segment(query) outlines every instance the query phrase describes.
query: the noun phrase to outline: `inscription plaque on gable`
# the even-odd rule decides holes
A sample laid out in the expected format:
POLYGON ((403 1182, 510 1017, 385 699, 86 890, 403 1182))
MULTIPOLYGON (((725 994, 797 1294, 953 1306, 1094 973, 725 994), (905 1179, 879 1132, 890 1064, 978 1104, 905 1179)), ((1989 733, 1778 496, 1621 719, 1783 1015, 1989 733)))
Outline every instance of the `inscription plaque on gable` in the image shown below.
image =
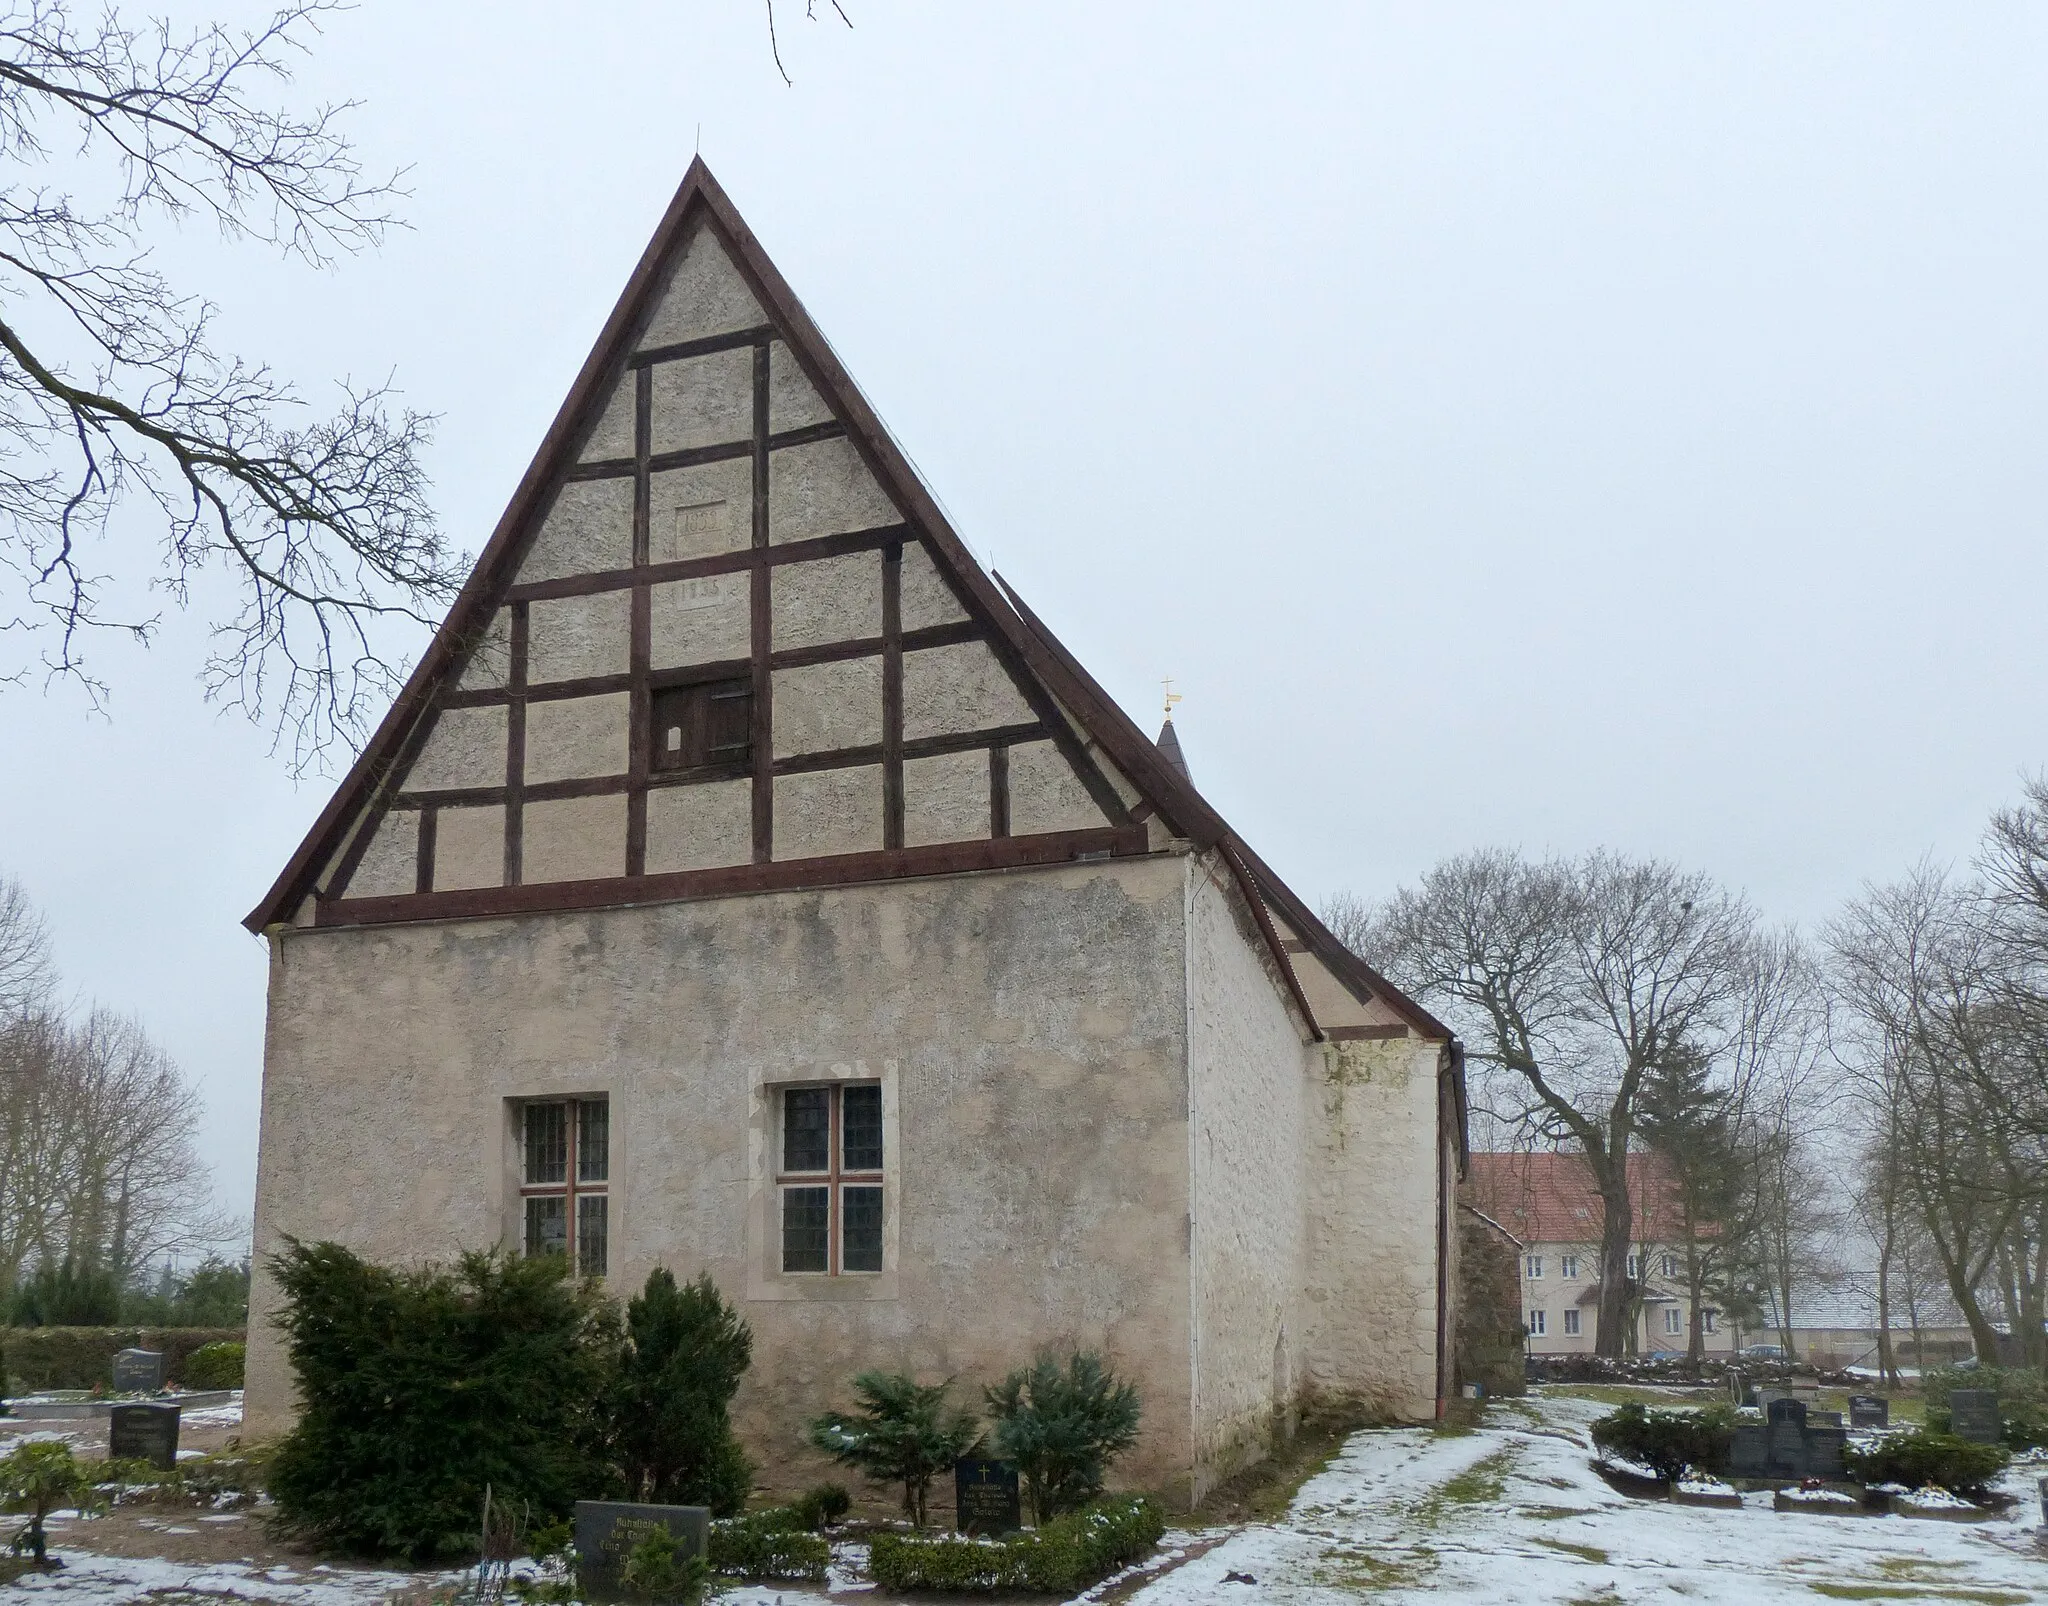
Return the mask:
POLYGON ((2002 1426, 1996 1390, 1952 1390, 1949 1397, 1953 1433, 1958 1437, 1975 1442, 1990 1444, 2000 1442, 2002 1426))
POLYGON ((671 583, 665 590, 665 599, 671 609, 685 612, 706 610, 748 600, 749 579, 745 573, 731 573, 687 579, 671 583))
POLYGON ((1017 1468, 1005 1462, 964 1457, 955 1462, 956 1502, 956 1528, 963 1533, 1003 1534, 1017 1531, 1021 1526, 1020 1482, 1017 1468))
POLYGON ((176 1463, 181 1411, 176 1404, 120 1404, 110 1409, 108 1453, 111 1458, 145 1461, 161 1470, 171 1470, 176 1463))

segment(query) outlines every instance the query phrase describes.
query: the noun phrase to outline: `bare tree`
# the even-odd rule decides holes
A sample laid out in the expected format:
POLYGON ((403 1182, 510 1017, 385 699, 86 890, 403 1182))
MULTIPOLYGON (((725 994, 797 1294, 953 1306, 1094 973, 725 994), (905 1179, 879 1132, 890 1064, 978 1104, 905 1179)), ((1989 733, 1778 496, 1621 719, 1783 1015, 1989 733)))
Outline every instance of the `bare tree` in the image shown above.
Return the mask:
POLYGON ((1453 1020, 1485 1080, 1481 1095, 1492 1118, 1583 1153, 1603 1202, 1598 1353, 1619 1356, 1628 1342, 1632 1289, 1626 1261, 1636 1232, 1626 1159, 1637 1138, 1638 1103, 1647 1074, 1682 1045, 1716 1056, 1735 1031, 1744 965, 1757 920, 1746 904, 1700 875, 1603 853, 1534 863, 1503 849, 1450 859, 1377 911, 1361 938, 1364 955, 1453 1020))
POLYGON ((16 880, 0 875, 0 1021, 25 1012, 46 995, 54 979, 46 921, 32 903, 24 886, 16 880))
POLYGON ((87 640, 108 629, 148 640, 157 621, 110 598, 116 580, 147 580, 182 606, 202 570, 231 576, 238 601, 212 620, 215 643, 204 672, 205 692, 272 724, 300 767, 359 730, 398 682, 390 623, 431 623, 468 567, 446 549, 431 514, 421 457, 430 422, 393 404, 388 386, 343 384, 338 410, 321 419, 267 365, 216 349, 213 304, 175 289, 147 260, 152 229, 194 219, 316 266, 375 243, 393 221, 394 184, 366 178, 340 127, 348 105, 283 110, 270 99, 340 0, 297 0, 254 30, 127 23, 114 9, 80 17, 69 0, 22 0, 0 11, 0 315, 0 575, 12 574, 13 617, 0 606, 0 627, 42 642, 42 665, 102 698, 106 684, 87 662, 87 640), (161 538, 148 573, 110 574, 103 542, 112 512, 130 503, 150 513, 161 538), (76 180, 99 193, 92 201, 67 187, 76 180))

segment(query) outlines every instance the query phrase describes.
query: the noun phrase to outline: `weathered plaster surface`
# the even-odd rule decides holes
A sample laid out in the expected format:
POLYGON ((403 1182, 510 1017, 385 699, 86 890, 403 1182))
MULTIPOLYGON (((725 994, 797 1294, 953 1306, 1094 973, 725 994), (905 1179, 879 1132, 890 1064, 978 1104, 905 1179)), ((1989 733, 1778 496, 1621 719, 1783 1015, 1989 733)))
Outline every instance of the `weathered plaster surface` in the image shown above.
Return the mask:
POLYGON ((629 696, 623 692, 587 697, 540 700, 529 703, 525 715, 525 781, 530 785, 548 781, 624 774, 628 764, 629 696))
POLYGON ((753 404, 753 349, 743 348, 653 365, 651 373, 650 448, 654 454, 751 439, 753 404))
POLYGON ((630 666, 630 600, 625 591, 607 591, 584 596, 537 599, 529 604, 527 681, 530 686, 593 676, 624 674, 630 666))
POLYGON ((1106 824, 1106 818, 1058 747, 1050 741, 1017 744, 1009 750, 1011 833, 1017 835, 1094 828, 1106 824))
POLYGON ((904 731, 906 739, 1025 723, 1033 718, 1032 711, 988 646, 979 640, 904 653, 903 660, 904 731))
POLYGON ((629 478, 590 480, 563 483, 518 572, 519 582, 530 583, 586 573, 622 570, 630 566, 632 551, 632 484, 629 478))
MULTIPOLYGON (((795 1486, 822 1472, 804 1448, 803 1424, 824 1407, 849 1404, 848 1378, 868 1365, 956 1379, 965 1399, 1043 1346, 1097 1346, 1145 1395, 1144 1439, 1120 1473, 1138 1485, 1184 1484, 1189 1448, 1183 885, 1180 861, 1165 858, 522 919, 284 933, 274 947, 257 1209, 255 1311, 278 1299, 262 1263, 284 1234, 340 1241, 377 1260, 408 1263, 498 1241, 507 1217, 508 1099, 601 1091, 613 1100, 613 1287, 630 1291, 657 1262, 686 1277, 707 1270, 742 1306, 755 1334, 754 1362, 736 1404, 738 1424, 766 1469, 795 1486), (897 1086, 897 1299, 748 1299, 749 1136, 759 1090, 890 1061, 897 1086)), ((247 1424, 252 1435, 279 1431, 291 1416, 289 1378, 275 1331, 252 1325, 247 1424)))
POLYGON ((635 451, 636 380, 633 373, 626 372, 614 383, 601 412, 579 454, 581 461, 590 462, 633 458, 635 451))
POLYGON ((1206 857, 1187 859, 1191 1135, 1194 1346, 1192 1360, 1197 1489, 1206 1488, 1263 1455, 1293 1419, 1307 1230, 1308 1055, 1303 1027, 1275 985, 1250 913, 1220 860, 1206 857))
POLYGON ((780 776, 774 780, 774 858, 782 860, 878 850, 884 845, 882 768, 877 764, 780 776))
POLYGON ((848 439, 841 438, 773 451, 769 458, 769 512, 771 540, 780 543, 899 523, 901 516, 848 439))
POLYGON ((504 876, 505 810, 500 804, 468 807, 445 807, 438 810, 433 886, 438 891, 502 885, 504 876))
POLYGON ((415 810, 388 810, 351 878, 346 894, 357 898, 409 894, 416 890, 419 815, 415 810))
POLYGON ((882 739, 882 660, 877 656, 776 671, 773 676, 774 720, 774 755, 778 757, 878 744, 882 739))
POLYGON ((777 340, 770 344, 769 398, 770 404, 770 433, 781 433, 833 417, 829 406, 813 387, 784 342, 777 340))
POLYGON ((751 859, 752 841, 751 818, 752 783, 749 779, 653 788, 647 798, 646 870, 652 874, 748 863, 751 859))
POLYGON ((465 691, 503 688, 509 676, 510 609, 501 607, 494 612, 482 635, 475 643, 456 683, 457 688, 465 691))
POLYGON ((762 325, 769 321, 710 228, 701 225, 686 245, 639 342, 639 350, 762 325))
POLYGON ((405 777, 405 790, 414 791, 503 785, 506 748, 507 714, 503 706, 441 710, 421 751, 405 777))
POLYGON ((1437 1218, 1437 1068, 1440 1044, 1406 1039, 1325 1044, 1313 1072, 1318 1116, 1312 1129, 1310 1225, 1306 1295, 1306 1377, 1311 1388, 1329 1395, 1370 1400, 1401 1416, 1420 1419, 1433 1414, 1436 1382, 1437 1218))
POLYGON ((843 641, 879 638, 882 632, 883 559, 877 551, 780 566, 772 571, 771 588, 772 643, 775 650, 843 641))
POLYGON ((909 542, 903 547, 900 586, 900 611, 902 626, 906 631, 962 621, 969 617, 921 542, 909 542))
POLYGON ((987 752, 974 750, 904 761, 905 842, 907 846, 988 838, 991 826, 990 765, 987 752))
POLYGON ((521 856, 522 881, 527 884, 619 876, 625 874, 626 798, 615 793, 597 797, 526 801, 522 807, 521 856))
POLYGON ((650 665, 653 670, 747 658, 751 643, 749 578, 743 573, 731 573, 661 583, 650 587, 650 665))
POLYGON ((751 461, 742 458, 653 473, 650 477, 650 561, 660 564, 735 550, 751 545, 751 461))

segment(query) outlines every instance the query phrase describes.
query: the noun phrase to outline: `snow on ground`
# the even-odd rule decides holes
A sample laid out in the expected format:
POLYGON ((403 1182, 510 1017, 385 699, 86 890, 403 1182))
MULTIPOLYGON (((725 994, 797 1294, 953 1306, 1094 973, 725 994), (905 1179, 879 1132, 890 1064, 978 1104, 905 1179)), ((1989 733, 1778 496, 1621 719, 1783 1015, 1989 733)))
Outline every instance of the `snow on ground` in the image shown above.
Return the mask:
POLYGON ((1568 1397, 1542 1395, 1490 1407, 1485 1428, 1463 1437, 1413 1430, 1363 1432, 1353 1437, 1326 1470, 1305 1484, 1283 1522, 1247 1528, 1133 1595, 1130 1606, 1244 1606, 1357 1600, 1592 1603, 1685 1602, 1689 1606, 1745 1606, 1838 1599, 1964 1600, 2002 1606, 2048 1600, 2048 1564, 2033 1548, 2040 1515, 2030 1473, 2014 1476, 2011 1491, 2026 1496, 2009 1520, 1967 1525, 1917 1519, 1774 1512, 1770 1492, 1747 1495, 1739 1511, 1636 1501, 1613 1492, 1592 1470, 1583 1430, 1608 1407, 1568 1397))
POLYGON ((303 1570, 278 1565, 267 1569, 233 1563, 197 1567, 150 1559, 116 1558, 66 1548, 63 1568, 51 1573, 27 1573, 12 1587, 23 1606, 162 1606, 200 1601, 270 1603, 280 1606, 375 1606, 395 1592, 443 1579, 414 1573, 360 1570, 320 1565, 303 1570))

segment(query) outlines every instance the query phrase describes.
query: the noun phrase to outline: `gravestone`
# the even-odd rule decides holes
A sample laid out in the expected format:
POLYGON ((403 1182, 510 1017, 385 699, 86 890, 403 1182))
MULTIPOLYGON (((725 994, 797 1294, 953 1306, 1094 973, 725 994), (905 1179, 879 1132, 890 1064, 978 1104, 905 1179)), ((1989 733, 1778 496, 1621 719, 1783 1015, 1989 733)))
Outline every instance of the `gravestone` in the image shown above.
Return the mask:
POLYGON ((956 1528, 963 1533, 999 1535, 1015 1532, 1022 1527, 1019 1473, 1010 1463, 976 1458, 962 1458, 955 1461, 956 1505, 956 1528))
POLYGON ((1770 1399, 1766 1406, 1766 1452, 1770 1475, 1806 1476, 1806 1430, 1807 1408, 1804 1402, 1790 1396, 1770 1399))
POLYGON ((1805 1464, 1803 1477, 1841 1478, 1845 1471, 1843 1454, 1847 1443, 1847 1430, 1839 1426, 1808 1427, 1805 1436, 1805 1464))
POLYGON ((1755 1424, 1739 1424, 1733 1431, 1730 1458, 1730 1468, 1733 1475, 1759 1478, 1769 1475, 1766 1428, 1755 1424))
POLYGON ((1880 1428, 1889 1426, 1889 1403, 1887 1398, 1867 1395, 1851 1395, 1848 1401, 1850 1426, 1854 1428, 1880 1428))
POLYGON ((1789 1396, 1781 1396, 1768 1401, 1765 1406, 1765 1418, 1768 1425, 1790 1424, 1803 1428, 1808 1420, 1808 1407, 1804 1402, 1789 1396))
POLYGON ((586 1594, 602 1597, 617 1596, 623 1584, 617 1575, 625 1558, 617 1554, 618 1547, 610 1543, 621 1521, 659 1523, 681 1542, 681 1557, 702 1556, 707 1551, 709 1512, 706 1507, 657 1505, 627 1502, 577 1501, 574 1508, 573 1530, 578 1582, 586 1594))
POLYGON ((108 1456, 115 1459, 145 1461, 161 1470, 171 1470, 176 1464, 181 1409, 175 1404, 125 1404, 112 1407, 109 1414, 108 1456))
POLYGON ((162 1389, 164 1382, 164 1358, 161 1353, 135 1348, 127 1348, 116 1352, 111 1362, 111 1379, 113 1391, 117 1393, 153 1393, 162 1389))
POLYGON ((1952 1431, 1957 1437, 1980 1443, 1994 1444, 2000 1441, 2002 1428, 1997 1391, 1981 1390, 1952 1390, 1949 1396, 1952 1431))
POLYGON ((1808 1409, 1807 1420, 1808 1427, 1843 1427, 1842 1412, 1830 1410, 1808 1409))

